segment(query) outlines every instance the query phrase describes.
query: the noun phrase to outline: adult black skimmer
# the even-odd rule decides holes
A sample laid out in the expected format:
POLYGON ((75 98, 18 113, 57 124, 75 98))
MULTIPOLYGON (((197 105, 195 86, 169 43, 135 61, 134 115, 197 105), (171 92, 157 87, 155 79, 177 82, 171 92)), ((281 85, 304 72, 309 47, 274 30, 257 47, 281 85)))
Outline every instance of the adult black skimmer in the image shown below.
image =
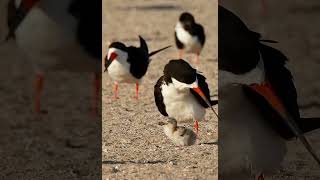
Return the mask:
POLYGON ((188 146, 196 144, 197 136, 191 129, 181 126, 179 126, 178 127, 177 122, 175 119, 169 118, 170 119, 166 122, 160 122, 159 125, 162 125, 166 136, 176 145, 179 146, 188 146))
POLYGON ((164 75, 160 77, 155 86, 154 87, 154 96, 157 107, 161 114, 175 119, 179 121, 184 120, 194 120, 194 126, 198 135, 198 121, 203 120, 206 112, 205 109, 210 107, 215 114, 217 115, 211 106, 217 104, 217 101, 210 100, 210 92, 205 77, 197 72, 197 70, 190 66, 190 64, 185 61, 181 59, 177 60, 170 60, 168 64, 164 67, 164 75))
POLYGON ((114 81, 114 95, 115 99, 119 98, 118 95, 118 83, 122 82, 125 83, 136 83, 136 94, 135 98, 137 98, 138 100, 139 84, 143 77, 146 73, 150 62, 151 61, 150 57, 165 49, 169 48, 170 46, 165 47, 155 51, 149 53, 148 47, 146 42, 140 35, 139 37, 140 43, 140 47, 129 46, 129 47, 120 42, 114 42, 109 45, 108 52, 105 58, 105 71, 107 71, 109 75, 114 81))
POLYGON ((87 2, 83 0, 69 0, 58 2, 47 0, 16 0, 8 5, 15 5, 16 12, 9 21, 9 32, 7 40, 14 36, 17 44, 30 61, 36 71, 35 98, 34 108, 37 113, 41 113, 40 98, 43 89, 44 77, 44 73, 48 71, 59 70, 65 70, 73 72, 94 72, 94 94, 92 111, 96 114, 98 110, 99 92, 100 86, 101 64, 101 4, 98 0, 87 2))
POLYGON ((180 15, 178 23, 176 24, 175 31, 175 39, 176 45, 179 50, 179 59, 181 59, 183 55, 183 51, 193 53, 197 54, 196 55, 196 63, 199 63, 199 56, 202 49, 205 43, 205 34, 203 26, 197 23, 196 22, 192 14, 188 13, 189 12, 185 12, 180 15))
MULTIPOLYGON (((319 165, 320 160, 311 146, 305 137, 304 133, 320 128, 320 119, 316 118, 301 118, 297 101, 297 94, 290 71, 284 66, 288 58, 278 50, 264 44, 262 42, 273 42, 275 41, 262 40, 259 34, 249 30, 239 17, 220 5, 218 11, 219 64, 219 98, 221 104, 219 108, 220 115, 219 128, 219 174, 221 178, 226 179, 238 178, 249 179, 253 175, 259 175, 259 173, 271 173, 279 168, 287 150, 286 145, 286 141, 296 137, 300 139, 302 143, 319 165)), ((260 174, 259 179, 263 179, 263 175, 260 174)))

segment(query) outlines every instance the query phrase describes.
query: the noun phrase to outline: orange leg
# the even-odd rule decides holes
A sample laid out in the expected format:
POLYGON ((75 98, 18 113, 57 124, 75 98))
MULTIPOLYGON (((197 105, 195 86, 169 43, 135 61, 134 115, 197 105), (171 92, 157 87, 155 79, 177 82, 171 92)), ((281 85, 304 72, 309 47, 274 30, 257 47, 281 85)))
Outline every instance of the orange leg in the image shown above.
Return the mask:
POLYGON ((43 92, 44 76, 42 74, 38 74, 36 75, 35 86, 35 91, 34 104, 34 108, 35 112, 39 114, 41 111, 41 103, 40 105, 42 90, 43 92))
POLYGON ((139 97, 139 84, 140 83, 136 82, 135 87, 136 92, 135 97, 137 100, 139 97))
POLYGON ((265 175, 261 174, 258 176, 258 180, 264 180, 264 176, 265 175))
POLYGON ((198 120, 195 120, 194 125, 194 127, 196 131, 196 135, 198 136, 199 128, 198 120))
POLYGON ((182 59, 183 55, 184 54, 183 49, 179 49, 179 53, 178 58, 181 59, 182 59))
POLYGON ((119 87, 118 82, 114 82, 114 99, 119 99, 118 94, 118 85, 119 87))
POLYGON ((98 73, 94 73, 94 77, 93 82, 94 80, 93 87, 93 91, 92 108, 92 113, 94 116, 98 115, 98 106, 100 98, 99 99, 101 85, 100 80, 101 79, 99 74, 98 73))
POLYGON ((196 53, 196 64, 199 64, 200 60, 199 56, 200 58, 200 53, 198 53, 200 52, 196 53))

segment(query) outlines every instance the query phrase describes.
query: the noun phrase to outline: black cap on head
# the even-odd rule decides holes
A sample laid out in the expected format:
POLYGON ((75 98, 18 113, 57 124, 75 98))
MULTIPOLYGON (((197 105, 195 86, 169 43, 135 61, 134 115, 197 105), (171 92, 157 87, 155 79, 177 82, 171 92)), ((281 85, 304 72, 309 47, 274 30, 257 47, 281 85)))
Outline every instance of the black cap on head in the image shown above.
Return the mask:
POLYGON ((179 20, 180 22, 185 23, 194 23, 195 22, 194 18, 192 14, 188 12, 185 12, 181 14, 179 20))
POLYGON ((109 49, 112 48, 121 49, 119 50, 126 51, 127 49, 127 48, 123 43, 119 42, 114 42, 109 45, 109 49))
POLYGON ((187 84, 191 84, 196 81, 197 76, 197 72, 196 69, 192 68, 189 63, 181 59, 177 60, 170 60, 169 63, 165 66, 164 70, 164 74, 165 78, 167 78, 171 77, 179 81, 187 84))

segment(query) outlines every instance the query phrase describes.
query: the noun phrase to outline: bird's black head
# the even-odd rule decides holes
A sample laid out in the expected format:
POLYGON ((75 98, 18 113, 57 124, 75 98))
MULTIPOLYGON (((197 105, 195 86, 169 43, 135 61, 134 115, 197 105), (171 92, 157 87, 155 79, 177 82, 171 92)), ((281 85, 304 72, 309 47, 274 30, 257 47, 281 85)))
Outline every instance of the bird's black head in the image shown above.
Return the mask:
POLYGON ((127 51, 127 48, 123 43, 119 42, 114 42, 109 45, 109 49, 113 48, 118 49, 123 51, 127 51))
POLYGON ((189 63, 181 59, 176 59, 178 60, 170 60, 168 64, 165 66, 164 71, 164 75, 167 81, 170 82, 172 78, 182 83, 189 84, 191 84, 195 82, 197 78, 197 73, 196 69, 192 68, 189 63))
POLYGON ((195 23, 195 22, 194 18, 192 14, 188 12, 185 12, 181 14, 179 20, 181 23, 186 24, 190 24, 190 25, 195 23))

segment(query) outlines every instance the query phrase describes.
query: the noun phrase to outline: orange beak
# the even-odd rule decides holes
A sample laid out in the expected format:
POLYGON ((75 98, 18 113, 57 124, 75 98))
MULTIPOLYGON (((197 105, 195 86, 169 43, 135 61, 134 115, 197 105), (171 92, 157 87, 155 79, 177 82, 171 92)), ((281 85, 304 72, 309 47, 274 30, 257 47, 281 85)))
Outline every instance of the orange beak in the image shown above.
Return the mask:
POLYGON ((113 61, 116 57, 117 58, 118 55, 117 54, 113 52, 114 53, 111 53, 109 60, 109 61, 113 61))
POLYGON ((302 132, 299 127, 291 116, 288 114, 286 109, 280 98, 277 96, 270 83, 259 85, 261 84, 254 84, 250 85, 250 87, 265 98, 268 102, 283 118, 288 126, 300 140, 303 144, 305 147, 317 162, 320 166, 320 159, 307 140, 302 132))
POLYGON ((217 114, 212 107, 211 103, 210 102, 207 98, 203 92, 200 88, 201 87, 195 87, 197 88, 192 88, 193 90, 194 91, 200 95, 200 96, 206 103, 211 109, 218 118, 218 116, 217 114))
POLYGON ((110 58, 105 61, 105 68, 104 72, 108 71, 107 70, 107 69, 113 60, 115 60, 115 57, 116 59, 118 55, 117 54, 113 52, 112 54, 111 52, 110 58))

